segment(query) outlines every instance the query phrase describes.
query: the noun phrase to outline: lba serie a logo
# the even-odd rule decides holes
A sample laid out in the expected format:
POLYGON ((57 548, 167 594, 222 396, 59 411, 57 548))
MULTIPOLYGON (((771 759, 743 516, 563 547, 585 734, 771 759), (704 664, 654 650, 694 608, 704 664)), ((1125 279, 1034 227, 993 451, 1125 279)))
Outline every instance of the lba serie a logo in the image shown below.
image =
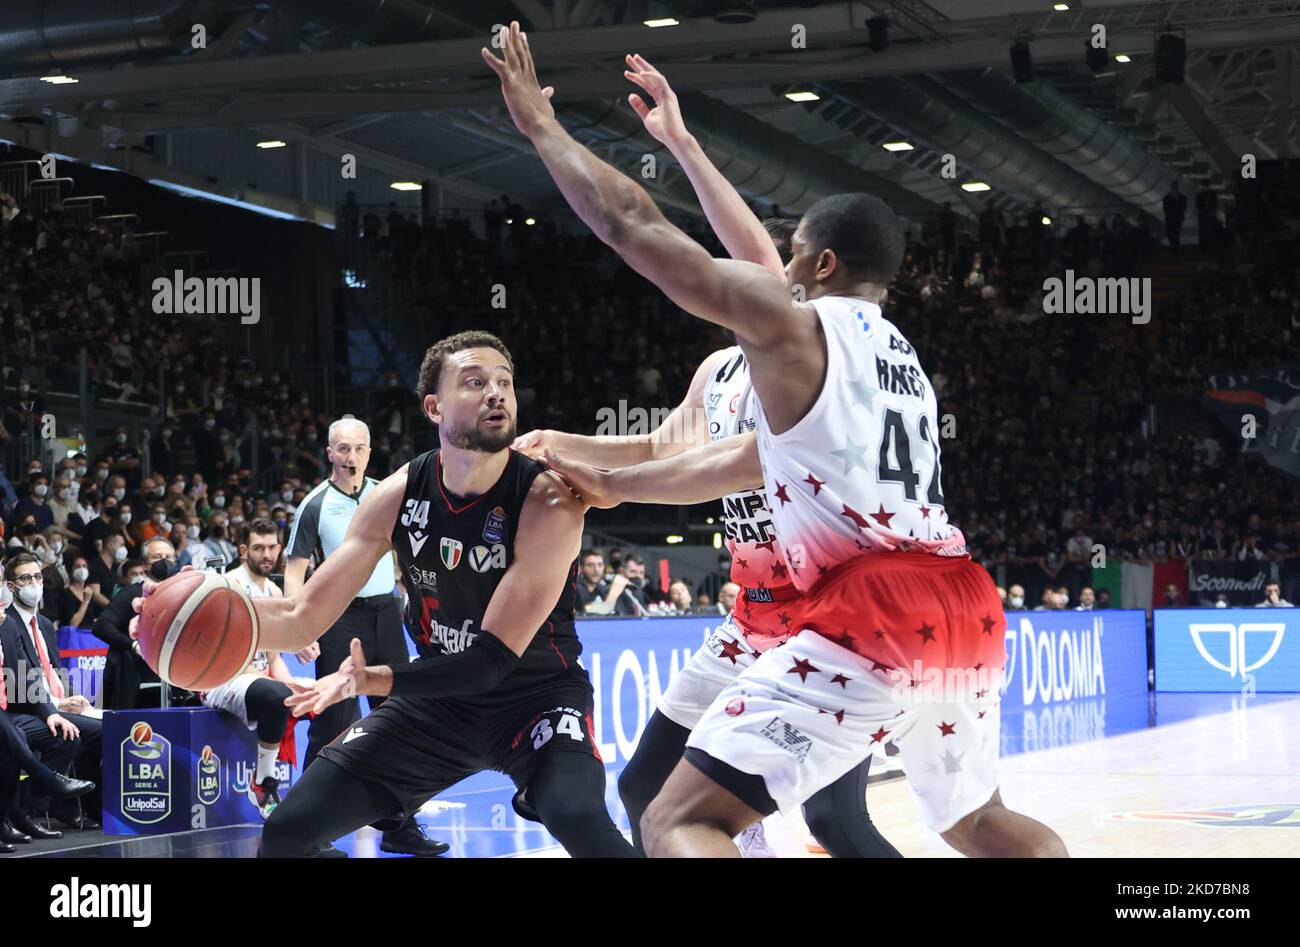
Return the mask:
POLYGON ((222 788, 221 772, 222 762, 220 757, 215 753, 210 745, 204 745, 196 763, 196 774, 195 789, 198 802, 207 805, 214 805, 220 797, 222 788))
POLYGON ((160 734, 155 734, 149 724, 137 721, 132 727, 129 735, 121 744, 121 807, 124 817, 141 824, 152 824, 164 820, 171 812, 171 742, 160 734))

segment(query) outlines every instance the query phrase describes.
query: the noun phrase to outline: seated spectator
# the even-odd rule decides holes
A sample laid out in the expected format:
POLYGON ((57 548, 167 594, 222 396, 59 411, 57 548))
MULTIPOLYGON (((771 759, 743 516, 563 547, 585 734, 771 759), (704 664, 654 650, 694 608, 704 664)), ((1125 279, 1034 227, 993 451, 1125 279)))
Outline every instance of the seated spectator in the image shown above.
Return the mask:
POLYGON ((628 584, 626 576, 619 575, 610 580, 604 578, 605 563, 599 551, 585 548, 579 556, 579 573, 575 585, 576 591, 575 610, 578 615, 610 615, 614 613, 615 604, 628 584))
POLYGON ((38 531, 43 531, 54 523, 53 513, 48 504, 49 478, 46 474, 38 472, 30 475, 28 479, 27 495, 20 499, 10 519, 17 521, 29 520, 35 523, 38 531))
POLYGON ((645 560, 637 553, 631 553, 624 557, 619 575, 625 579, 626 585, 615 601, 615 615, 641 617, 646 614, 649 603, 646 590, 645 560))
POLYGON ((1264 600, 1256 604, 1257 608, 1293 607, 1289 602, 1281 598, 1280 589, 1280 584, 1277 582, 1269 582, 1265 585, 1264 594, 1264 600))
POLYGON ((1109 589, 1104 588, 1096 591, 1096 609, 1107 609, 1111 608, 1111 594, 1109 589))
POLYGON ((1094 590, 1090 587, 1085 587, 1080 590, 1079 599, 1079 603, 1075 608, 1076 611, 1083 611, 1094 610, 1096 603, 1096 596, 1094 590))
MULTIPOLYGON (((281 655, 276 652, 258 651, 244 672, 229 682, 200 695, 204 705, 222 710, 233 715, 247 727, 257 731, 257 759, 253 784, 263 818, 269 817, 280 802, 279 784, 275 774, 275 765, 291 712, 284 702, 292 692, 289 684, 294 681, 281 655)), ((254 598, 280 598, 284 593, 270 578, 280 559, 281 546, 278 529, 265 519, 250 523, 248 542, 239 546, 241 565, 227 574, 228 579, 254 598)))
POLYGON ((118 585, 118 569, 129 557, 123 533, 117 532, 108 535, 96 553, 88 558, 89 581, 96 589, 94 600, 101 609, 107 606, 118 585))
POLYGON ((673 615, 690 615, 692 610, 691 590, 684 580, 678 579, 671 583, 668 591, 673 615))
POLYGON ((718 604, 721 614, 729 614, 734 608, 740 592, 740 586, 733 582, 727 582, 722 585, 719 590, 718 604))
POLYGON ((1171 584, 1167 584, 1164 590, 1164 594, 1163 601, 1156 607, 1172 608, 1183 607, 1182 596, 1178 586, 1171 584))
POLYGON ((1025 610, 1025 591, 1022 585, 1018 584, 1013 584, 1009 587, 1006 602, 1007 611, 1016 611, 1025 610))
POLYGON ((701 593, 696 596, 695 610, 695 614, 700 615, 712 615, 717 614, 714 604, 710 596, 705 593, 701 593))
POLYGON ((88 560, 82 556, 78 556, 73 560, 67 585, 58 593, 57 610, 57 623, 59 627, 77 627, 89 630, 102 609, 95 600, 98 587, 89 581, 88 560))

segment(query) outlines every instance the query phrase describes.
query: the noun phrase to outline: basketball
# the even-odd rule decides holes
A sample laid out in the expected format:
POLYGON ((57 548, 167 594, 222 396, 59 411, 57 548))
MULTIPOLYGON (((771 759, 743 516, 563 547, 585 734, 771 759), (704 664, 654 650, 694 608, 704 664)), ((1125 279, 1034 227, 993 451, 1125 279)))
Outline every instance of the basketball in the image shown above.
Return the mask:
POLYGON ((257 618, 250 598, 222 575, 187 570, 164 581, 146 598, 140 614, 138 641, 145 661, 162 679, 175 686, 194 691, 210 690, 234 678, 248 665, 257 649, 259 637, 257 618))

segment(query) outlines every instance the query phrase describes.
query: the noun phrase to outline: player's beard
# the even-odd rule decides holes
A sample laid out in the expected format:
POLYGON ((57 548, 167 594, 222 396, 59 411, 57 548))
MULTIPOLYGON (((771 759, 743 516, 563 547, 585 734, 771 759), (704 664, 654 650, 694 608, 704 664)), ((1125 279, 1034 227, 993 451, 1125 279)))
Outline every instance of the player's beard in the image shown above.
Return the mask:
POLYGON ((271 565, 265 572, 260 568, 256 561, 250 558, 246 560, 245 564, 247 569, 254 575, 264 578, 268 578, 274 570, 274 561, 271 565))
POLYGON ((476 422, 474 426, 463 429, 455 429, 447 431, 447 438, 450 445, 459 449, 489 453, 496 453, 506 449, 513 443, 516 437, 516 421, 512 416, 507 427, 493 430, 484 430, 476 422))

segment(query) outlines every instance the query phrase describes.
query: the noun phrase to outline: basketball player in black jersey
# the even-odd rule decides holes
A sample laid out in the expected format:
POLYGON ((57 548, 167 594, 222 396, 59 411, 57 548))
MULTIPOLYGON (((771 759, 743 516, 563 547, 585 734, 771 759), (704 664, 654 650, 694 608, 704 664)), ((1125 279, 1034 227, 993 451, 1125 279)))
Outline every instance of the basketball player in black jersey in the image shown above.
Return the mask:
POLYGON ((406 618, 421 658, 403 666, 366 666, 358 640, 338 671, 289 698, 297 713, 321 709, 352 694, 384 696, 386 702, 327 746, 263 827, 262 856, 299 856, 370 823, 413 813, 426 800, 476 772, 489 769, 507 773, 517 786, 516 811, 544 825, 573 856, 636 857, 605 809, 605 772, 592 733, 593 692, 587 673, 577 662, 581 649, 574 627, 574 584, 584 508, 558 477, 509 447, 516 435, 513 363, 502 341, 485 332, 464 332, 438 342, 425 353, 418 386, 425 413, 439 428, 440 449, 426 453, 390 476, 360 505, 344 541, 296 596, 256 600, 263 649, 294 651, 306 646, 333 623, 390 546, 396 551, 410 597, 406 618))

